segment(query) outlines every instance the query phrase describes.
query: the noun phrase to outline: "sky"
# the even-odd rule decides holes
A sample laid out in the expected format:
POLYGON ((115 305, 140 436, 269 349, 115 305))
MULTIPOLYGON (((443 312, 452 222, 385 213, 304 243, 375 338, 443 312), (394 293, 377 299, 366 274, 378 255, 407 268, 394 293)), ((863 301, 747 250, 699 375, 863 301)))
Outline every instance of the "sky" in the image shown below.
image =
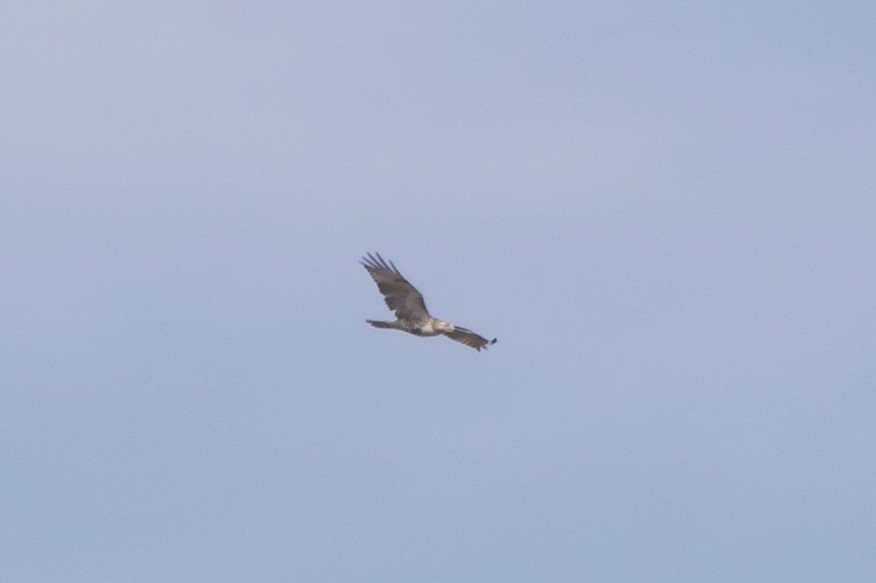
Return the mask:
POLYGON ((0 21, 0 580, 23 582, 358 581, 622 581, 807 582, 876 580, 876 42, 876 6, 869 2, 255 2, 31 2, 4 2, 0 21), (358 259, 379 251, 422 291, 433 314, 499 340, 484 353, 451 341, 370 328, 364 320, 391 317, 358 259))

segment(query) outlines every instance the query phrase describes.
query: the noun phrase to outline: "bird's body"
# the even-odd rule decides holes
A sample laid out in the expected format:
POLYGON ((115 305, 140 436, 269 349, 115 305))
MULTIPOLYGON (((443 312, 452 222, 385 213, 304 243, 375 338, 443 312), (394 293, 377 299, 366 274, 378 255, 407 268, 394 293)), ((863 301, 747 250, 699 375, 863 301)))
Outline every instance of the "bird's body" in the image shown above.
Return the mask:
POLYGON ((366 320, 366 322, 377 328, 394 329, 400 330, 423 337, 442 335, 472 347, 479 351, 495 343, 496 339, 489 340, 467 329, 433 317, 429 314, 422 296, 418 290, 404 278, 392 262, 387 262, 378 254, 369 253, 360 261, 374 280, 384 297, 387 306, 396 313, 396 321, 384 321, 366 320))
POLYGON ((382 321, 366 320, 366 322, 377 328, 397 329, 419 336, 433 336, 440 335, 439 326, 436 326, 431 319, 419 321, 408 320, 382 321))

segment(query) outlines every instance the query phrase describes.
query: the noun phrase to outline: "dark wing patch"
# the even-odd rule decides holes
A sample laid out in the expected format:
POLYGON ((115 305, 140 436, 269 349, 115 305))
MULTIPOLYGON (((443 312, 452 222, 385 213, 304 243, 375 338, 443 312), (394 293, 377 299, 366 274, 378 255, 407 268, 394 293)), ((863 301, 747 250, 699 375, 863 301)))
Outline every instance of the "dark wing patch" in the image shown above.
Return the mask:
POLYGON ((456 341, 476 349, 478 352, 482 349, 486 350, 491 345, 496 343, 497 339, 487 340, 487 339, 468 329, 456 326, 454 331, 445 333, 446 336, 456 341))
POLYGON ((395 312, 397 319, 420 319, 429 316, 422 296, 418 290, 404 278, 394 264, 383 259, 379 253, 374 254, 368 253, 366 257, 362 258, 361 262, 377 285, 379 290, 383 294, 387 306, 395 312))

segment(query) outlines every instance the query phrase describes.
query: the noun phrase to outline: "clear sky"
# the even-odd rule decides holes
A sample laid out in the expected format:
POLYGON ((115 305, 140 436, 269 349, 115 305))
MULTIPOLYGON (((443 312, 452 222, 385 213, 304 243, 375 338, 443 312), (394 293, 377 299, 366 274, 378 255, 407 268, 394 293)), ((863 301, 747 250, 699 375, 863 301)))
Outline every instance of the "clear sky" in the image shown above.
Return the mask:
POLYGON ((5 1, 0 21, 0 580, 20 582, 455 581, 843 582, 876 580, 876 16, 873 2, 45 2, 5 1), (378 250, 422 290, 432 313, 500 340, 481 354, 444 338, 422 339, 364 324, 390 315, 358 259, 378 250))

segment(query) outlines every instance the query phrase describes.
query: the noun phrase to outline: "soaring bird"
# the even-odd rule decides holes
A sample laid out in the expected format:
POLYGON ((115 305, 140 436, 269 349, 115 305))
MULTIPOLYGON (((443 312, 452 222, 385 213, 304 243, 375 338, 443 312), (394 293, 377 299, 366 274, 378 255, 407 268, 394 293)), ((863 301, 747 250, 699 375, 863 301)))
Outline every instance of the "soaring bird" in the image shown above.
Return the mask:
POLYGON ((406 280, 391 261, 387 262, 377 253, 369 253, 360 261, 376 283, 380 292, 384 295, 385 302, 390 310, 394 310, 397 319, 393 321, 382 321, 366 320, 366 322, 377 328, 385 328, 401 330, 419 336, 429 336, 444 335, 479 351, 496 342, 496 338, 489 340, 470 330, 433 317, 429 314, 422 295, 411 283, 406 280))

